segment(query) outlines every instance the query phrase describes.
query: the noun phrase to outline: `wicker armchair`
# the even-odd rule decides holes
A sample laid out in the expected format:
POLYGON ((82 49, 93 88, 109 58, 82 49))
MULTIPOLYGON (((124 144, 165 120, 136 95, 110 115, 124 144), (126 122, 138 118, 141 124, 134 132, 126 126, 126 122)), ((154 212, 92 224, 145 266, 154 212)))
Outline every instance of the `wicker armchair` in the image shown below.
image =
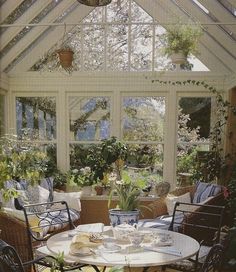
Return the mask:
POLYGON ((31 260, 31 254, 30 250, 28 246, 29 245, 28 241, 27 230, 25 222, 22 221, 2 211, 0 211, 0 227, 1 231, 0 238, 10 245, 14 247, 19 253, 20 257, 24 263, 31 260))
MULTIPOLYGON (((150 218, 156 218, 156 217, 168 214, 166 202, 165 201, 166 195, 164 195, 159 198, 159 199, 155 201, 151 204, 149 206, 151 213, 150 218)), ((191 198, 192 200, 195 190, 195 186, 193 185, 194 186, 190 186, 178 188, 170 192, 171 195, 177 196, 182 195, 188 192, 190 192, 191 198)))

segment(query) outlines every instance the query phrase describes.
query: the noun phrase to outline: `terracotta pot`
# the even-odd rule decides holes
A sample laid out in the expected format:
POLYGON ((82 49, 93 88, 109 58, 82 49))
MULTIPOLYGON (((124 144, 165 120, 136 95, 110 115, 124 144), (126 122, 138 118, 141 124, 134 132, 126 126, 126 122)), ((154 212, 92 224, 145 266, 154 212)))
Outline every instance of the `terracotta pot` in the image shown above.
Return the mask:
POLYGON ((60 63, 63 68, 67 68, 72 67, 73 57, 74 52, 70 49, 61 49, 57 51, 60 61, 60 63))
POLYGON ((182 53, 184 52, 177 52, 179 53, 173 53, 171 56, 170 54, 170 58, 172 62, 172 63, 177 64, 183 64, 187 61, 187 57, 182 53))
POLYGON ((89 6, 95 6, 93 7, 103 6, 107 5, 111 3, 111 0, 76 0, 82 4, 89 6))

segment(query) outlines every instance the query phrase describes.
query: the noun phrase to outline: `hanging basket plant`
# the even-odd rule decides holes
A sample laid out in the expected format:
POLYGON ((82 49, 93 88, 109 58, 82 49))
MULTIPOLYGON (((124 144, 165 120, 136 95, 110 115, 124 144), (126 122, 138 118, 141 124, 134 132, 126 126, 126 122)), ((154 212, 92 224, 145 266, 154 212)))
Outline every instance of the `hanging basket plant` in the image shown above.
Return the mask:
POLYGON ((187 62, 187 58, 192 54, 198 54, 197 48, 198 42, 203 33, 201 25, 197 24, 185 23, 179 22, 168 27, 167 31, 160 37, 164 45, 164 54, 171 58, 173 63, 178 64, 182 64, 187 62))
POLYGON ((76 0, 80 3, 85 5, 90 6, 96 7, 103 6, 107 5, 111 3, 111 0, 76 0))
POLYGON ((65 69, 71 68, 72 67, 73 57, 74 53, 72 49, 68 48, 60 48, 62 49, 58 49, 57 52, 60 62, 61 66, 65 69))

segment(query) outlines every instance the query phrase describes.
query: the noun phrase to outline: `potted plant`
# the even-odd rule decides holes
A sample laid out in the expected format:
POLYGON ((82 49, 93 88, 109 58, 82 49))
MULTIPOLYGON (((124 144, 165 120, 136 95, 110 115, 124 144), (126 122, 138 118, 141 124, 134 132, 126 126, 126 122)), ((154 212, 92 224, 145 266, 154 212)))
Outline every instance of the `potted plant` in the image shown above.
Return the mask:
POLYGON ((161 36, 161 40, 163 41, 164 47, 164 54, 171 58, 173 63, 178 64, 182 64, 186 62, 187 58, 190 54, 196 54, 197 52, 197 46, 199 39, 203 33, 200 25, 198 24, 193 25, 189 24, 177 23, 170 26, 165 33, 161 36))
POLYGON ((110 193, 108 203, 109 208, 114 195, 118 198, 118 203, 116 209, 109 209, 109 217, 111 221, 111 224, 113 227, 120 224, 127 223, 132 225, 138 223, 139 215, 140 211, 139 210, 140 206, 139 197, 142 191, 146 186, 146 180, 142 179, 137 176, 129 176, 127 172, 122 172, 122 180, 117 180, 113 183, 113 187, 110 193))
POLYGON ((73 57, 74 53, 73 50, 69 47, 63 47, 61 48, 56 51, 58 55, 60 63, 62 67, 62 68, 67 69, 72 67, 73 57))

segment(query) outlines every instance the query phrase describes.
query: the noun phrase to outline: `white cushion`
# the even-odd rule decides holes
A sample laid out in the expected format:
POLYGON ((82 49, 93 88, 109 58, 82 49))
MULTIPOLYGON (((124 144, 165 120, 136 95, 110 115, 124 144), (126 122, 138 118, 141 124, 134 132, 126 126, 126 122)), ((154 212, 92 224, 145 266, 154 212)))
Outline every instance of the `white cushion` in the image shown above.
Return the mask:
POLYGON ((180 202, 191 203, 191 199, 190 192, 186 192, 188 193, 179 196, 167 195, 167 196, 165 200, 167 208, 168 213, 169 215, 173 215, 174 207, 176 202, 180 202))
POLYGON ((58 192, 54 191, 54 201, 66 201, 70 209, 71 208, 72 208, 78 211, 81 211, 81 204, 80 202, 81 192, 58 192))

